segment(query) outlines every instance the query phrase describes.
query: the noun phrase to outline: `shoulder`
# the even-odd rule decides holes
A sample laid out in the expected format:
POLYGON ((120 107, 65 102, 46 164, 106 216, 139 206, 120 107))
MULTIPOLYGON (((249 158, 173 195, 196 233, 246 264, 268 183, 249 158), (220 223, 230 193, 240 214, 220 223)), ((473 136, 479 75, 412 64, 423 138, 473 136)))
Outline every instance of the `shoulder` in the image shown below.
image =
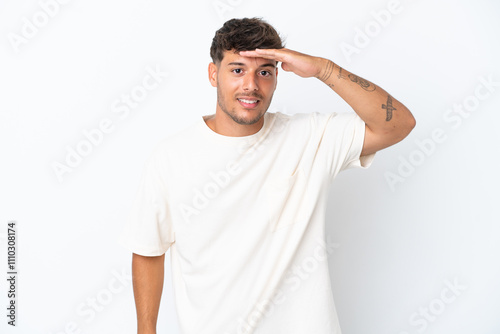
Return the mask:
POLYGON ((309 113, 304 113, 304 112, 292 114, 288 114, 283 112, 278 111, 274 113, 270 113, 270 119, 274 117, 274 121, 279 125, 283 124, 298 125, 298 126, 311 123, 316 117, 317 112, 309 113))

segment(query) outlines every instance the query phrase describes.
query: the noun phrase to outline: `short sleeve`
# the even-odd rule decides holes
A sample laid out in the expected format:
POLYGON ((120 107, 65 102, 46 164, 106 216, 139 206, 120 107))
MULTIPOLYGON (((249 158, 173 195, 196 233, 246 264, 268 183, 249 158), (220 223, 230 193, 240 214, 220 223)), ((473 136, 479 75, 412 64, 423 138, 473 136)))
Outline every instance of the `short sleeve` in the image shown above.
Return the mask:
POLYGON ((149 157, 144 166, 138 190, 135 197, 133 204, 128 214, 126 223, 119 237, 118 242, 123 246, 134 253, 145 256, 158 256, 164 254, 175 240, 175 233, 172 224, 168 199, 167 186, 165 178, 165 157, 161 155, 161 151, 157 149, 149 157))
POLYGON ((339 172, 351 168, 369 168, 376 154, 374 153, 360 157, 364 142, 365 130, 365 123, 356 113, 351 112, 323 114, 315 112, 319 128, 322 132, 320 142, 320 149, 326 156, 328 173, 331 182, 339 172))

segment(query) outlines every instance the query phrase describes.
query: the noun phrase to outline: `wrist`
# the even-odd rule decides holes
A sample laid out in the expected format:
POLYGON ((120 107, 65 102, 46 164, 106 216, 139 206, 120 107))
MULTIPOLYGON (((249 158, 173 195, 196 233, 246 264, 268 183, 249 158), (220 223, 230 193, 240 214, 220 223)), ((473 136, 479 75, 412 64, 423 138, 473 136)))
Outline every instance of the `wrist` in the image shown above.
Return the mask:
POLYGON ((318 78, 321 81, 326 83, 326 82, 330 77, 333 71, 335 64, 331 60, 324 58, 319 57, 318 64, 319 62, 319 68, 316 76, 314 77, 318 78))

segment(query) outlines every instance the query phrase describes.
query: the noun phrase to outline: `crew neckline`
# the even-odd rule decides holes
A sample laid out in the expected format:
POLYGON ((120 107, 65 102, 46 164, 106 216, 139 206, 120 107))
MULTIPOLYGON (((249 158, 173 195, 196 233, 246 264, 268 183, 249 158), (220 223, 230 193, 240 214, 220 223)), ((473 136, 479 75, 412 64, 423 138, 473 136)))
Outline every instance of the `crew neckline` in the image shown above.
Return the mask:
POLYGON ((271 115, 268 111, 263 115, 264 121, 263 125, 259 131, 251 135, 243 136, 228 136, 220 134, 211 129, 205 121, 205 119, 213 115, 202 115, 199 120, 199 124, 205 137, 209 140, 216 141, 216 145, 233 146, 249 146, 253 144, 259 140, 263 136, 267 133, 270 126, 272 122, 271 115))

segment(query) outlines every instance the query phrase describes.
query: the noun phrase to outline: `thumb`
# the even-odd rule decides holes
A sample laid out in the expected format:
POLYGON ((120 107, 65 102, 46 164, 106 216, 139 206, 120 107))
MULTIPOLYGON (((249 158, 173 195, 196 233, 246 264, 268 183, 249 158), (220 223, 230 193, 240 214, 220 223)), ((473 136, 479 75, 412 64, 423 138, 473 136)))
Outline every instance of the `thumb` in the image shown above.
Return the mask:
POLYGON ((281 66, 284 71, 291 71, 291 70, 287 63, 282 63, 281 66))

